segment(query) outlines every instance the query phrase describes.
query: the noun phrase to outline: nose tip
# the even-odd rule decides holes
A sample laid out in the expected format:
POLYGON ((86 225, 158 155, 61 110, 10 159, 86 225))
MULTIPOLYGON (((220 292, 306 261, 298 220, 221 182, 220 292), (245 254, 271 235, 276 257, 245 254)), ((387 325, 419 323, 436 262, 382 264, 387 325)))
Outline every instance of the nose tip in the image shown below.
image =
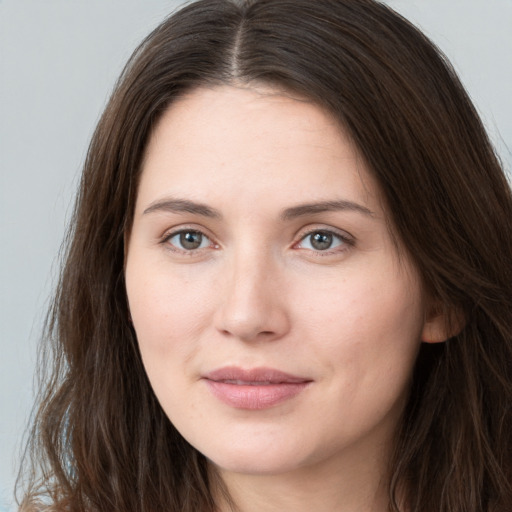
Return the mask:
POLYGON ((268 271, 263 272, 253 268, 233 272, 231 279, 227 281, 224 289, 220 291, 221 301, 216 317, 217 328, 224 336, 236 338, 242 341, 273 340, 281 338, 290 329, 289 320, 284 291, 277 284, 268 271))

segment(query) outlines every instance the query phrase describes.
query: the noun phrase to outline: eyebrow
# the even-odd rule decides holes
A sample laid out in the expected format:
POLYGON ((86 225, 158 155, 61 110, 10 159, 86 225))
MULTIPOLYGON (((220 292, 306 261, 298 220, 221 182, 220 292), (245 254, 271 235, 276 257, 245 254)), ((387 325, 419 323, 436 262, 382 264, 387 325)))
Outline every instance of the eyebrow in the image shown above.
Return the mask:
MULTIPOLYGON (((369 216, 374 216, 374 213, 366 207, 354 202, 345 200, 335 200, 333 201, 324 201, 302 204, 283 210, 280 216, 282 220, 287 221, 295 219, 304 216, 333 211, 354 211, 369 216)), ((173 213, 188 213, 221 220, 222 216, 218 210, 204 204, 184 199, 170 198, 157 201, 144 210, 143 215, 161 211, 173 213)))
POLYGON ((152 204, 144 210, 143 215, 161 211, 173 213, 189 213, 212 218, 219 219, 222 217, 219 211, 206 205, 205 204, 183 199, 174 199, 171 198, 167 199, 161 200, 152 204))
POLYGON ((374 216, 374 213, 366 207, 354 202, 345 200, 337 200, 333 201, 323 201, 299 205, 285 209, 281 215, 282 220, 292 220, 299 217, 333 211, 354 211, 369 216, 374 216))

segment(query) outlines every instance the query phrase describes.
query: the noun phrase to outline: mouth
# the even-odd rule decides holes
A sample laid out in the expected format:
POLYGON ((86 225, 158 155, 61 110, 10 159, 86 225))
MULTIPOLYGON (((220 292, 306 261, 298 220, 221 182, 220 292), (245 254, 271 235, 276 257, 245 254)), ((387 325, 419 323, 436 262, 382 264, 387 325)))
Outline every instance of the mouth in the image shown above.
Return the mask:
POLYGON ((312 379, 294 375, 270 368, 264 368, 244 369, 236 367, 225 367, 210 372, 203 376, 204 381, 214 396, 225 404, 238 409, 260 410, 272 407, 284 402, 290 400, 298 395, 311 384, 312 379))

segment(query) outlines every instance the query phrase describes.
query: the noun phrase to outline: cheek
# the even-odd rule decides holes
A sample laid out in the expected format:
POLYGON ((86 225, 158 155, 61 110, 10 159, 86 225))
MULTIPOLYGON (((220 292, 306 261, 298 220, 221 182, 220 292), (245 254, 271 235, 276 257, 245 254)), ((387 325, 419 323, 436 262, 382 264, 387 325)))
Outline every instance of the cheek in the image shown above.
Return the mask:
POLYGON ((343 292, 332 290, 333 300, 314 305, 313 301, 309 304, 310 316, 309 332, 307 337, 310 341, 310 352, 307 356, 312 368, 323 367, 322 381, 325 385, 325 407, 324 419, 331 428, 325 435, 337 442, 340 427, 348 436, 352 432, 368 432, 378 424, 385 422, 395 423, 404 406, 412 372, 419 348, 422 319, 422 307, 419 290, 401 282, 395 284, 391 281, 374 276, 373 282, 347 279, 342 288, 343 292))
POLYGON ((181 397, 188 395, 187 381, 194 377, 193 368, 187 363, 195 360, 200 350, 200 341, 209 312, 209 299, 203 295, 198 295, 198 291, 190 284, 190 280, 184 279, 180 280, 166 269, 159 269, 157 265, 140 267, 127 265, 126 285, 132 319, 143 363, 152 388, 166 413, 173 420, 172 412, 184 420, 191 417, 202 417, 202 412, 198 410, 193 400, 184 402, 181 397))
POLYGON ((398 276, 396 269, 385 269, 378 272, 354 273, 341 282, 308 295, 301 294, 302 310, 309 312, 304 317, 303 328, 309 340, 316 340, 312 345, 316 358, 321 358, 333 374, 337 373, 346 378, 346 386, 354 386, 356 382, 377 383, 385 379, 397 380, 397 384, 408 379, 418 351, 423 323, 423 307, 420 288, 414 278, 401 271, 398 276))
POLYGON ((194 341, 198 339, 208 319, 211 315, 213 301, 208 289, 201 285, 201 279, 191 279, 187 276, 169 272, 169 268, 162 268, 158 265, 138 265, 135 258, 127 263, 126 278, 127 292, 132 320, 143 356, 146 360, 148 355, 166 359, 170 356, 187 357, 195 348, 194 341))

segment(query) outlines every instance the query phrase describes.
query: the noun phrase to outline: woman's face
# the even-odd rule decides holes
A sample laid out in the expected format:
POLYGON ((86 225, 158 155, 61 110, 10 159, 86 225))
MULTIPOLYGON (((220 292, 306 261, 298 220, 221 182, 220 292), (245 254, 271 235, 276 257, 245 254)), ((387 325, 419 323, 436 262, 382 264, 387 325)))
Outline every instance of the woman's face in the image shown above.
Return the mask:
POLYGON ((425 327, 424 300, 418 276, 405 254, 399 256, 388 229, 379 190, 353 145, 328 115, 311 103, 293 99, 273 89, 222 87, 197 89, 171 106, 157 125, 147 148, 126 259, 126 283, 131 314, 147 374, 165 413, 184 437, 225 473, 271 474, 359 460, 378 461, 389 446, 406 398, 411 372, 425 327))

